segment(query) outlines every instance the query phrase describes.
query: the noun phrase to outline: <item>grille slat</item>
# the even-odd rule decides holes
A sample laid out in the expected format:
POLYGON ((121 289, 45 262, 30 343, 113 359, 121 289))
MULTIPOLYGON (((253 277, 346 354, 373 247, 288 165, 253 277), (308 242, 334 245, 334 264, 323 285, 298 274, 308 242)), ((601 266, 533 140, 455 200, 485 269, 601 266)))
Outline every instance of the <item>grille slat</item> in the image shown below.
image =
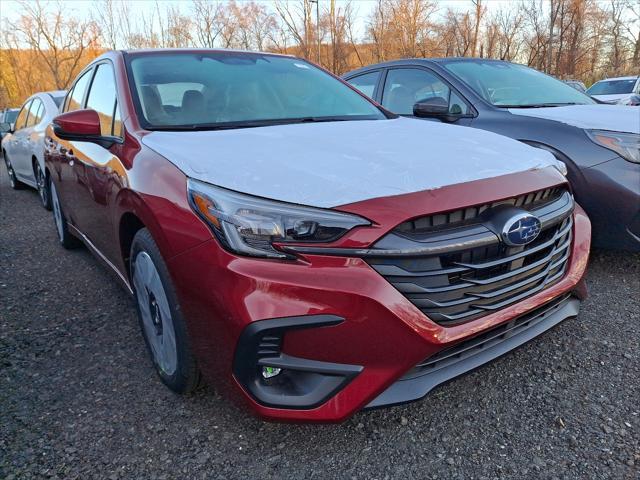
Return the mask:
POLYGON ((506 200, 412 220, 401 225, 378 244, 385 247, 401 241, 404 254, 400 257, 389 257, 384 253, 366 257, 366 261, 417 307, 434 321, 446 325, 467 321, 505 307, 540 291, 559 281, 565 274, 571 243, 573 200, 565 189, 558 187, 530 193, 506 200), (543 220, 540 235, 528 245, 519 247, 508 247, 482 223, 490 220, 493 208, 504 208, 505 204, 537 212, 543 220), (433 253, 424 248, 434 237, 451 242, 452 248, 442 248, 442 241, 433 253), (471 231, 476 232, 485 230, 483 244, 465 242, 471 231), (411 244, 419 253, 411 254, 411 244))
POLYGON ((516 260, 549 247, 560 238, 568 233, 572 225, 568 224, 562 231, 558 232, 548 241, 544 243, 512 255, 497 259, 492 261, 481 263, 471 263, 455 262, 455 265, 478 270, 493 267, 516 260))
MULTIPOLYGON (((547 263, 560 253, 567 250, 570 245, 570 239, 567 239, 564 243, 552 251, 543 258, 535 262, 498 276, 487 279, 465 279, 466 283, 462 283, 440 287, 430 288, 407 282, 391 282, 395 287, 403 293, 440 293, 453 291, 471 287, 478 285, 487 286, 521 275, 547 263)), ((408 272, 410 276, 419 276, 414 273, 408 272)), ((566 260, 568 254, 565 255, 562 260, 566 260)), ((387 272, 387 276, 390 276, 387 272)))
POLYGON ((488 348, 543 321, 548 314, 558 309, 570 300, 571 296, 563 296, 521 317, 493 328, 478 335, 439 352, 421 362, 411 371, 406 374, 403 379, 411 378, 443 368, 488 348))

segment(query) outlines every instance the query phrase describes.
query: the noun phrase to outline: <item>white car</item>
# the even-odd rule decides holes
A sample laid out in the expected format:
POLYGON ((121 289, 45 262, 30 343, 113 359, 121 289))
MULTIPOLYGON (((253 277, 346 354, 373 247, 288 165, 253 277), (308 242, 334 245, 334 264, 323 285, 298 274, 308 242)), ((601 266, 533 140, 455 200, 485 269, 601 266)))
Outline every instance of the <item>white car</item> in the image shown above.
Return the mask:
POLYGON ((607 78, 593 84, 585 93, 598 100, 606 103, 615 104, 624 99, 640 92, 640 76, 628 76, 624 77, 607 78))
POLYGON ((59 112, 59 107, 63 100, 66 93, 65 91, 38 92, 27 99, 21 108, 13 127, 2 139, 1 147, 12 189, 20 189, 26 185, 37 189, 43 205, 46 209, 51 209, 51 200, 49 188, 49 180, 45 174, 44 159, 44 145, 45 131, 50 122, 59 112))

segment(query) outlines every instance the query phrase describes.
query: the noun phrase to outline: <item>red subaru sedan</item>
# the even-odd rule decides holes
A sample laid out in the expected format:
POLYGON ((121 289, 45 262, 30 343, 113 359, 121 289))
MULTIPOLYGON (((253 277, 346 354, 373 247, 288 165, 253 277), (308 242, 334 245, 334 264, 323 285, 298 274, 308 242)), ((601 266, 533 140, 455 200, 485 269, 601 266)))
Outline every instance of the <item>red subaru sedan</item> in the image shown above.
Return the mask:
POLYGON ((135 299, 143 335, 159 378, 174 392, 186 393, 197 387, 202 377, 239 399, 264 418, 338 423, 359 410, 417 400, 438 385, 498 357, 578 313, 590 241, 590 222, 574 199, 565 178, 565 168, 547 152, 482 130, 403 118, 391 114, 337 78, 303 59, 273 54, 212 50, 109 51, 83 70, 69 91, 60 114, 48 128, 46 166, 59 242, 67 249, 83 243, 116 274, 135 299))

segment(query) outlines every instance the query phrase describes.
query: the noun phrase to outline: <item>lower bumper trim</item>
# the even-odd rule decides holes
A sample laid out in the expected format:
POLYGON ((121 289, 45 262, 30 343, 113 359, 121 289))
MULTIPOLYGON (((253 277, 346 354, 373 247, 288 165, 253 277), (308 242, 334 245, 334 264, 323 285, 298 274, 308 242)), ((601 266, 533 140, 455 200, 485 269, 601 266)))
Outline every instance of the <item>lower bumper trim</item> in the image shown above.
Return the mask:
POLYGON ((579 313, 580 300, 570 295, 549 303, 532 312, 486 332, 443 351, 426 360, 388 388, 365 407, 366 409, 405 403, 421 399, 437 386, 487 363, 503 355, 538 336, 567 318, 574 317, 579 313))

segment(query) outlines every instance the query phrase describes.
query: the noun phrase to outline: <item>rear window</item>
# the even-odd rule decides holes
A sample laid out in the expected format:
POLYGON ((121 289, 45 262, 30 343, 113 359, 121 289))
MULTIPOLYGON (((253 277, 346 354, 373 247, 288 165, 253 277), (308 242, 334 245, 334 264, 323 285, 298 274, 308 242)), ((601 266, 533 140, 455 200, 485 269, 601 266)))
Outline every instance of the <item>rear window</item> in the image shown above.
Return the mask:
POLYGON ((164 106, 181 107, 185 93, 188 91, 194 91, 203 92, 205 85, 201 83, 172 82, 174 83, 158 84, 156 87, 164 106))

